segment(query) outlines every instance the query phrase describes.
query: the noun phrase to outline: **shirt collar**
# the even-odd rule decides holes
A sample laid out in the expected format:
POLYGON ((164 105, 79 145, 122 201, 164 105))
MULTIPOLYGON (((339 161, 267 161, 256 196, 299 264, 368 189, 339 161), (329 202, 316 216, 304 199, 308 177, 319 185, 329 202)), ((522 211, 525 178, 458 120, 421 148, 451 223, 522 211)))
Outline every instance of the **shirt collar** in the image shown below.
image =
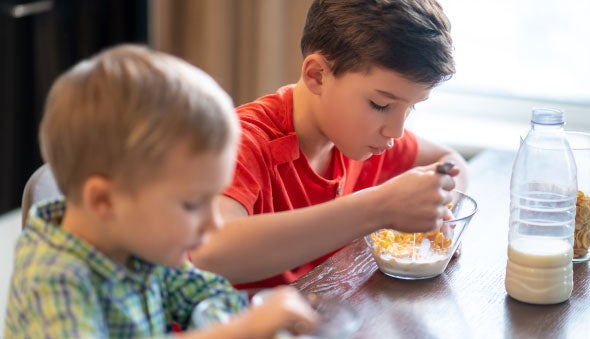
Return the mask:
POLYGON ((144 285, 148 283, 147 276, 153 273, 156 265, 145 261, 135 257, 131 258, 131 266, 134 271, 130 270, 122 264, 115 261, 96 249, 90 244, 61 228, 61 223, 66 210, 66 206, 64 198, 44 201, 37 204, 32 207, 25 232, 36 232, 52 246, 62 251, 67 252, 85 262, 91 270, 102 276, 106 280, 111 280, 118 281, 128 279, 140 285, 144 285))

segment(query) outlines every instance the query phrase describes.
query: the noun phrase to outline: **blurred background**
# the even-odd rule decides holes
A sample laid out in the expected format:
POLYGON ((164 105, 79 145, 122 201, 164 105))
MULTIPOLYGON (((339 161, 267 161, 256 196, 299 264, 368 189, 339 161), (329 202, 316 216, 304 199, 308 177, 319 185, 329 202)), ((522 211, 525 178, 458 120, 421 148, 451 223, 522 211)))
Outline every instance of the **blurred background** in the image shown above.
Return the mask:
MULTIPOLYGON (((183 58, 212 75, 239 105, 276 90, 280 85, 298 81, 301 59, 299 40, 310 0, 0 0, 0 214, 18 208, 26 180, 41 163, 38 148, 37 131, 45 97, 51 84, 57 76, 78 61, 106 47, 125 42, 142 43, 183 58)), ((468 158, 488 147, 518 149, 519 135, 528 129, 531 109, 536 106, 558 107, 566 111, 567 129, 590 131, 590 69, 589 22, 584 16, 590 12, 590 2, 574 0, 440 0, 452 23, 458 73, 448 82, 434 89, 428 101, 418 105, 408 120, 408 126, 418 133, 457 148, 468 158)))
POLYGON ((236 104, 244 103, 264 94, 275 91, 280 85, 297 81, 301 58, 298 42, 310 0, 98 0, 50 0, 36 1, 0 0, 0 214, 19 207, 23 188, 28 178, 41 163, 37 134, 45 98, 52 83, 58 75, 81 59, 89 56, 106 47, 125 42, 147 44, 157 49, 177 55, 208 72, 230 93, 236 104))

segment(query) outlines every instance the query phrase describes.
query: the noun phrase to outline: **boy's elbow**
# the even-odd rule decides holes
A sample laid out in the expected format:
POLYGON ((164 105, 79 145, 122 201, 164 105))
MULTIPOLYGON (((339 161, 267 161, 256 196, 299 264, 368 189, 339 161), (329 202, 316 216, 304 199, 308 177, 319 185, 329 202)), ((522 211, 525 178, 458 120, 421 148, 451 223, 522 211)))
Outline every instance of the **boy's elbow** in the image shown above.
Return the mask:
POLYGON ((233 265, 223 262, 223 258, 221 258, 214 252, 210 250, 207 247, 203 246, 189 253, 189 257, 193 265, 199 269, 219 274, 227 279, 233 284, 242 282, 245 278, 240 276, 240 272, 233 265))
POLYGON ((219 269, 215 269, 215 266, 221 267, 221 265, 215 265, 215 257, 212 252, 207 250, 206 246, 202 246, 190 252, 189 255, 190 259, 194 266, 200 269, 220 274, 222 273, 219 269))

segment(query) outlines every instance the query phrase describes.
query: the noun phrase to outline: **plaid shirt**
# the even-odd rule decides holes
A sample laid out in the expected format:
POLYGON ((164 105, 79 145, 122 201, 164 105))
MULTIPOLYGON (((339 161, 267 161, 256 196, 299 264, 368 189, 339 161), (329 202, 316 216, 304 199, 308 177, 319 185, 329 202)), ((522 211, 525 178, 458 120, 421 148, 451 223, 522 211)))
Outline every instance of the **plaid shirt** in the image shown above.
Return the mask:
POLYGON ((229 301, 228 308, 218 312, 237 312, 245 307, 246 301, 242 294, 237 291, 221 276, 196 269, 188 263, 181 268, 175 269, 149 263, 137 258, 132 259, 132 270, 110 259, 87 243, 58 227, 65 211, 65 202, 60 200, 46 202, 32 208, 28 224, 17 242, 14 270, 6 315, 5 337, 48 338, 96 337, 125 338, 162 336, 172 331, 172 323, 183 329, 193 326, 191 316, 193 308, 202 300, 216 296, 222 296, 229 301))

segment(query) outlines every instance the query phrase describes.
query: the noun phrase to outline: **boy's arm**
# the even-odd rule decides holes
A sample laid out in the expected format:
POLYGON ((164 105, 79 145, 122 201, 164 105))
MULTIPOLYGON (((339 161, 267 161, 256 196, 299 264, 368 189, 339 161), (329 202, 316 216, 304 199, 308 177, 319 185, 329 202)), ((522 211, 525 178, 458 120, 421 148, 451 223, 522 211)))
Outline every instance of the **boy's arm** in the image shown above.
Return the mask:
POLYGON ((195 269, 189 264, 177 269, 167 268, 165 274, 167 301, 165 305, 177 316, 176 320, 183 323, 182 330, 193 328, 197 325, 204 326, 194 331, 187 331, 177 336, 184 338, 273 338, 276 333, 282 329, 292 328, 295 323, 305 324, 307 329, 311 330, 315 317, 311 307, 304 298, 295 288, 289 286, 268 290, 268 295, 262 305, 254 305, 246 309, 248 302, 246 294, 236 290, 222 277, 212 273, 195 269), (215 298, 220 303, 214 303, 202 314, 193 312, 200 303, 209 298, 215 298), (199 315, 209 317, 218 318, 219 323, 208 323, 216 319, 198 319, 199 315), (198 322, 189 325, 190 320, 198 322))
POLYGON ((374 188, 366 190, 321 204, 296 210, 250 216, 246 217, 245 209, 237 202, 227 197, 220 197, 217 204, 224 217, 228 216, 238 219, 225 220, 224 226, 210 237, 209 241, 191 254, 193 263, 198 267, 216 272, 226 277, 234 284, 262 279, 308 262, 344 245, 357 238, 384 227, 395 225, 399 231, 416 232, 428 231, 440 226, 445 210, 445 205, 450 202, 451 196, 447 192, 455 187, 452 177, 448 175, 440 175, 435 172, 435 165, 412 169, 374 188))
POLYGON ((419 136, 416 136, 418 143, 418 153, 414 166, 425 166, 437 162, 442 163, 448 161, 452 161, 455 165, 451 173, 454 174, 454 178, 456 187, 455 188, 460 191, 464 191, 467 189, 468 181, 468 170, 466 161, 457 151, 448 147, 433 142, 419 136))
POLYGON ((293 286, 282 286, 267 291, 263 302, 251 306, 243 312, 231 318, 225 323, 219 323, 194 331, 185 332, 178 336, 185 338, 193 338, 198 339, 215 338, 257 339, 282 337, 281 332, 290 331, 296 338, 300 334, 310 333, 317 324, 318 315, 304 297, 293 286))
POLYGON ((220 318, 241 312, 247 305, 247 300, 245 296, 233 288, 233 286, 223 277, 213 273, 197 269, 188 262, 178 269, 161 267, 164 273, 165 291, 165 312, 170 314, 171 320, 177 323, 184 330, 194 325, 191 318, 193 312, 196 306, 205 299, 218 297, 223 298, 223 307, 212 311, 219 314, 220 318))

